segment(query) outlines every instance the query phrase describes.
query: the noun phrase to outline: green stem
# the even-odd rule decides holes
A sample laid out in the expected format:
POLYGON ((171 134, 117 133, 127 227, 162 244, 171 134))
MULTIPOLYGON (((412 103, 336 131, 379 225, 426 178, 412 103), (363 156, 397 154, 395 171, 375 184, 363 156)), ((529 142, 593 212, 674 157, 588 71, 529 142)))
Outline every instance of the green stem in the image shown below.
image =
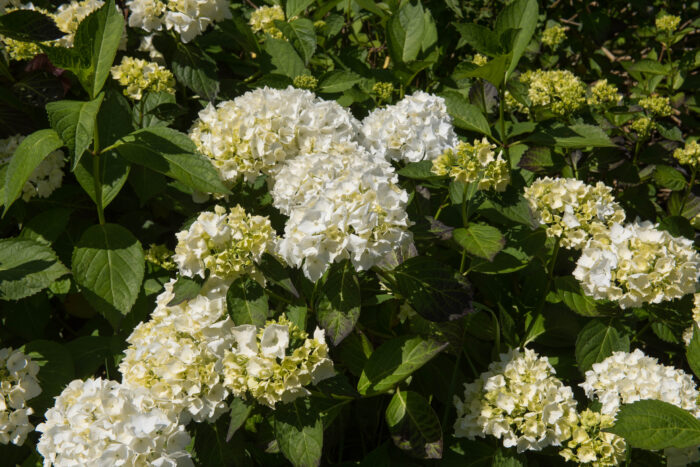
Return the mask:
POLYGON ((102 182, 101 177, 100 154, 100 147, 98 126, 96 124, 94 130, 93 153, 93 175, 95 196, 95 200, 100 226, 105 224, 104 210, 102 200, 102 182))
POLYGON ((505 120, 504 116, 505 98, 505 81, 501 86, 499 93, 500 97, 499 102, 499 126, 500 130, 503 149, 504 153, 504 159, 509 160, 508 144, 508 139, 505 130, 505 120))
MULTIPOLYGON (((453 396, 456 384, 457 376, 457 371, 460 365, 461 361, 461 357, 463 352, 459 351, 457 354, 457 358, 455 362, 450 382, 448 396, 447 400, 451 401, 453 396)), ((452 404, 447 404, 443 413, 442 422, 442 427, 446 427, 449 415, 452 410, 452 404)), ((462 341, 460 341, 460 345, 464 338, 464 332, 463 330, 462 341)))

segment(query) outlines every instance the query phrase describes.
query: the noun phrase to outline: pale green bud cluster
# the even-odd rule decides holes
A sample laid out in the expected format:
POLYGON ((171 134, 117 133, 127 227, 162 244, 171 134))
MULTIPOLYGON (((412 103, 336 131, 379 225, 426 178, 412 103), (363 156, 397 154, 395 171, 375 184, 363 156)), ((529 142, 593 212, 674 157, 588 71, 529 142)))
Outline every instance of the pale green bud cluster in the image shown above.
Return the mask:
POLYGON ((540 223, 546 226, 546 232, 549 237, 560 238, 561 245, 566 248, 580 249, 585 245, 594 230, 625 221, 625 212, 615 200, 611 193, 612 189, 599 181, 594 186, 588 185, 578 179, 545 177, 537 180, 524 190, 524 196, 536 218, 540 223))
POLYGON ((482 66, 489 62, 488 57, 485 56, 479 53, 476 53, 472 59, 472 63, 478 66, 482 66))
POLYGON ((639 105, 653 116, 662 117, 669 117, 673 112, 669 98, 661 96, 656 95, 639 99, 639 105))
POLYGON ((593 106, 602 106, 604 107, 615 104, 619 101, 621 97, 616 86, 607 82, 607 79, 602 79, 593 84, 590 88, 590 95, 588 98, 588 105, 593 106))
POLYGON ((299 397, 305 397, 311 393, 304 386, 315 384, 334 375, 333 363, 328 356, 328 349, 323 331, 317 327, 312 338, 282 315, 277 321, 268 321, 262 329, 258 329, 253 325, 241 325, 233 328, 233 334, 236 344, 233 350, 224 352, 223 364, 224 386, 236 396, 243 398, 250 396, 260 403, 273 408, 279 402, 287 403, 299 397))
POLYGON ((504 100, 505 106, 510 112, 517 111, 529 116, 529 108, 514 98, 510 91, 506 90, 504 94, 504 100))
POLYGON ((376 94, 380 101, 387 102, 391 100, 392 95, 394 91, 394 87, 392 83, 388 82, 378 82, 373 85, 372 91, 376 94))
POLYGON ((696 168, 700 163, 700 144, 696 141, 690 141, 685 144, 684 148, 678 148, 674 151, 673 156, 675 158, 682 164, 691 166, 696 168))
POLYGON ((140 100, 146 92, 163 92, 173 94, 175 93, 175 80, 173 74, 168 69, 153 62, 149 62, 145 60, 131 57, 123 57, 122 62, 118 65, 112 67, 111 70, 112 77, 125 87, 123 94, 133 100, 140 100))
POLYGON ((630 128, 637 133, 640 138, 644 138, 650 135, 656 128, 656 124, 651 118, 647 117, 639 117, 630 124, 630 128))
POLYGON ((586 87, 580 79, 570 72, 565 70, 535 70, 526 72, 520 77, 520 81, 528 85, 528 96, 533 106, 547 108, 556 115, 563 116, 569 116, 580 110, 586 104, 586 87))
POLYGON ((260 32, 268 34, 274 38, 281 39, 283 38, 283 34, 275 25, 275 20, 285 21, 285 15, 282 9, 278 4, 273 6, 263 6, 253 11, 250 18, 249 23, 253 32, 256 33, 260 32))
POLYGON ((542 43, 552 49, 556 49, 561 42, 565 39, 566 35, 566 28, 560 25, 558 25, 548 28, 543 31, 541 39, 542 43))
POLYGON ((145 260, 162 268, 169 271, 177 269, 177 267, 172 258, 174 253, 163 244, 151 244, 149 248, 145 253, 145 260))
POLYGON ((293 81, 293 85, 295 88, 304 89, 312 91, 317 87, 318 83, 317 79, 311 75, 304 74, 295 77, 293 81))
POLYGON ((614 416, 601 414, 587 409, 580 413, 578 423, 572 432, 572 438, 565 444, 566 448, 560 451, 560 455, 570 462, 589 465, 593 467, 606 467, 619 465, 625 458, 626 444, 622 437, 602 431, 613 426, 615 421, 614 416))
POLYGON ((655 23, 656 27, 659 31, 668 32, 670 33, 675 31, 678 27, 680 23, 681 18, 677 16, 665 14, 665 15, 662 14, 656 18, 655 23))
POLYGON ((440 176, 448 175, 455 180, 465 183, 477 183, 480 190, 493 190, 501 192, 505 190, 510 181, 510 169, 508 161, 504 160, 500 153, 496 156, 495 150, 496 144, 489 144, 488 139, 484 137, 481 141, 475 140, 473 144, 465 142, 459 142, 456 147, 448 149, 433 161, 432 172, 440 176))

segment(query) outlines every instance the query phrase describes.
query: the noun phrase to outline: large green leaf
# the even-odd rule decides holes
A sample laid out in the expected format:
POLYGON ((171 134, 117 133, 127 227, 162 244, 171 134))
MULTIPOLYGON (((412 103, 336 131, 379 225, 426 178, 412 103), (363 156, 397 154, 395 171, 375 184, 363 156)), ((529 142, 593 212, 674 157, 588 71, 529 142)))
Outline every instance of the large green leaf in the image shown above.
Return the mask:
POLYGON ((554 289, 565 305, 578 314, 589 317, 600 316, 597 303, 594 299, 584 294, 578 281, 570 275, 563 277, 556 277, 554 280, 554 289))
POLYGON ((66 347, 58 342, 46 340, 38 340, 27 343, 21 350, 28 355, 40 368, 37 376, 42 392, 35 398, 27 401, 36 413, 42 413, 48 408, 54 405, 54 398, 60 394, 67 384, 75 378, 75 370, 72 356, 66 347))
POLYGON ((669 403, 656 400, 641 400, 628 405, 623 405, 617 414, 615 426, 607 430, 624 438, 632 447, 641 449, 654 450, 669 448, 687 448, 700 445, 700 420, 696 419, 691 413, 669 403))
POLYGON ((453 238, 470 254, 492 261, 496 254, 502 250, 505 245, 505 238, 497 228, 483 224, 469 224, 467 228, 458 228, 453 231, 453 238))
POLYGON ((403 391, 397 390, 387 407, 385 415, 393 440, 398 448, 409 452, 416 457, 428 459, 440 459, 442 455, 443 442, 442 435, 442 429, 438 418, 431 406, 423 396, 413 391, 403 391))
POLYGON ((202 98, 211 101, 215 99, 219 91, 220 85, 217 75, 217 69, 216 62, 209 57, 205 55, 197 48, 193 45, 185 44, 178 42, 176 51, 174 55, 171 67, 177 81, 183 84, 196 93, 202 98))
POLYGON ((362 80, 361 76, 351 71, 339 70, 334 70, 323 76, 320 81, 318 88, 318 91, 324 93, 331 93, 342 92, 351 88, 362 80))
POLYGON ((473 23, 456 23, 455 26, 464 41, 475 49, 476 51, 488 56, 494 57, 504 53, 499 41, 498 35, 486 27, 473 23))
POLYGON ((406 260, 392 271, 396 282, 392 286, 399 295, 406 299, 413 309, 423 317, 432 321, 444 321, 454 319, 467 313, 471 308, 471 290, 466 280, 449 266, 432 258, 423 256, 419 256, 406 260))
POLYGON ((357 386, 359 392, 364 395, 370 395, 388 390, 406 378, 429 361, 448 345, 419 337, 413 337, 404 335, 387 341, 372 353, 363 370, 357 386))
POLYGON ((306 18, 298 18, 290 22, 277 20, 275 23, 285 36, 294 46, 301 55, 304 60, 304 64, 308 65, 309 61, 313 55, 317 47, 315 29, 312 21, 306 18))
POLYGON ((190 278, 186 276, 179 276, 174 284, 172 289, 173 297, 167 304, 169 307, 178 305, 183 302, 194 299, 199 293, 202 287, 204 281, 196 275, 195 278, 190 278))
POLYGON ((64 233, 68 224, 72 211, 71 209, 61 208, 54 208, 42 212, 33 217, 25 223, 19 237, 21 239, 33 240, 46 245, 51 245, 60 235, 64 233))
POLYGON ((690 367, 696 377, 700 377, 700 329, 695 322, 693 325, 693 332, 691 340, 686 349, 686 356, 690 367))
POLYGON ((686 179, 682 173, 673 167, 666 165, 660 164, 655 167, 653 175, 654 181, 660 186, 675 191, 679 191, 685 189, 687 185, 686 179))
POLYGON ((0 240, 0 300, 17 300, 34 294, 48 287, 56 280, 70 271, 59 261, 55 253, 49 246, 30 239, 23 239, 9 238, 0 240))
POLYGON ((538 4, 537 0, 515 0, 506 6, 497 17, 495 26, 495 30, 498 35, 502 37, 508 30, 518 30, 517 35, 512 43, 510 63, 507 70, 507 74, 510 75, 516 67, 520 59, 532 37, 537 26, 538 12, 538 4))
POLYGON ((605 324, 598 320, 592 320, 580 331, 577 337, 575 348, 576 359, 580 372, 584 373, 590 369, 594 363, 598 363, 610 356, 616 351, 623 351, 628 352, 630 347, 629 337, 625 335, 621 336, 619 332, 613 327, 605 324))
MULTIPOLYGON (((100 154, 100 172, 102 203, 103 208, 109 205, 115 198, 127 181, 130 170, 130 166, 127 160, 119 157, 115 151, 108 151, 100 154)), ((81 186, 94 202, 96 199, 94 176, 94 156, 90 155, 81 159, 74 171, 74 175, 81 186)))
POLYGON ((286 17, 291 18, 301 13, 313 3, 314 3, 314 0, 287 0, 285 8, 286 17))
POLYGON ((239 398, 234 398, 229 406, 230 412, 229 410, 230 421, 226 437, 226 442, 229 442, 237 430, 241 427, 248 417, 253 408, 253 403, 239 398))
POLYGON ((271 67, 270 72, 275 73, 279 73, 292 79, 300 75, 309 74, 305 66, 304 62, 291 44, 284 40, 272 38, 267 38, 264 45, 264 49, 270 57, 270 61, 271 67))
POLYGON ((99 94, 93 101, 78 101, 64 100, 47 103, 46 108, 51 126, 60 136, 72 157, 71 169, 74 170, 83 155, 84 151, 88 149, 93 140, 97 116, 104 94, 99 94))
POLYGON ((152 127, 134 131, 121 139, 116 145, 116 149, 119 154, 132 163, 141 165, 175 179, 194 189, 206 193, 229 193, 228 189, 223 185, 215 168, 207 158, 198 153, 194 144, 188 136, 173 129, 162 127, 152 127))
POLYGON ((247 324, 252 324, 259 327, 264 325, 268 316, 268 299, 262 286, 254 280, 247 277, 240 277, 229 288, 227 294, 227 307, 229 315, 236 325, 247 324))
POLYGON ((541 127, 539 131, 527 137, 525 141, 544 146, 556 146, 566 148, 609 147, 615 147, 615 145, 603 130, 603 129, 597 126, 581 123, 572 125, 567 127, 557 123, 541 127))
POLYGON ((144 275, 144 257, 141 243, 125 228, 115 224, 93 225, 86 230, 74 248, 72 259, 72 268, 76 282, 82 287, 84 296, 95 309, 106 317, 115 328, 119 326, 122 316, 129 313, 137 298, 144 275))
POLYGON ((19 9, 0 16, 0 35, 20 41, 31 42, 50 41, 62 37, 65 33, 58 28, 52 18, 37 11, 26 9, 19 9))
POLYGON ((394 61, 398 63, 407 63, 416 60, 421 47, 425 26, 424 10, 419 0, 415 5, 408 1, 402 5, 398 11, 394 13, 387 23, 387 33, 386 35, 390 53, 394 61))
POLYGON ((57 133, 52 129, 44 129, 35 132, 26 137, 18 146, 8 166, 5 177, 4 188, 4 204, 5 206, 3 215, 20 195, 25 184, 33 172, 46 157, 52 152, 63 146, 63 142, 57 133))
POLYGON ((285 404, 280 404, 273 413, 274 419, 274 433, 281 452, 296 467, 314 467, 320 464, 323 442, 323 426, 319 409, 312 406, 312 399, 304 398, 285 404))
POLYGON ((504 55, 499 55, 482 66, 476 67, 470 71, 466 71, 462 72, 464 76, 484 79, 498 88, 504 83, 505 77, 508 67, 511 62, 511 54, 506 54, 504 55))
POLYGON ((449 92, 442 95, 445 99, 446 105, 448 112, 453 118, 453 124, 457 127, 487 135, 491 135, 491 132, 488 121, 479 108, 467 102, 466 98, 455 92, 449 92))
POLYGON ((338 345, 353 329, 359 318, 361 301, 360 286, 351 264, 347 260, 340 263, 334 263, 331 267, 327 278, 321 290, 321 298, 316 309, 318 323, 326 332, 333 345, 338 345))

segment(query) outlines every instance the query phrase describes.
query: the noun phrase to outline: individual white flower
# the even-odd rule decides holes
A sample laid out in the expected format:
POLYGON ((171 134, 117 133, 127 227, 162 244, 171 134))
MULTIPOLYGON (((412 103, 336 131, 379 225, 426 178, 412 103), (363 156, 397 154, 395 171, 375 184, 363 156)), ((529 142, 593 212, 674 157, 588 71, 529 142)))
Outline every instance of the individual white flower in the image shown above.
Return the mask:
MULTIPOLYGON (((60 149, 52 152, 36 167, 23 187, 22 192, 22 200, 27 201, 36 196, 43 198, 47 197, 57 188, 61 186, 64 173, 63 168, 65 165, 64 154, 60 149)), ((16 149, 25 137, 20 135, 16 135, 4 139, 0 139, 0 166, 11 163, 10 162, 16 149)))
POLYGON ((351 141, 356 138, 358 123, 350 113, 334 101, 322 100, 309 91, 290 87, 283 90, 272 89, 265 87, 248 92, 231 101, 220 102, 215 108, 211 103, 199 113, 199 118, 190 130, 190 137, 201 153, 210 158, 225 182, 232 185, 241 176, 250 182, 262 173, 274 175, 279 164, 302 153, 327 151, 334 143, 351 141))
POLYGON ((592 230, 625 221, 625 212, 615 200, 611 193, 612 189, 600 181, 594 185, 588 185, 578 179, 545 177, 535 180, 531 186, 525 188, 524 197, 529 203, 531 209, 540 224, 547 226, 547 236, 561 239, 561 245, 566 248, 581 249, 586 243, 592 230))
POLYGON ((302 268, 306 276, 313 281, 318 280, 333 262, 349 258, 357 270, 366 270, 378 264, 386 255, 412 243, 412 234, 408 229, 412 224, 406 212, 408 194, 398 186, 397 176, 386 161, 373 159, 355 144, 339 145, 327 152, 305 154, 285 164, 279 173, 272 194, 275 205, 290 216, 286 224, 284 237, 278 242, 278 252, 288 264, 302 268))
POLYGON ((466 437, 470 439, 491 435, 503 440, 504 447, 516 447, 519 453, 528 450, 540 450, 548 446, 558 446, 571 437, 572 427, 578 425, 578 416, 572 390, 553 375, 555 371, 546 357, 540 357, 530 349, 512 349, 500 356, 500 360, 490 364, 489 370, 481 374, 475 382, 465 385, 464 401, 455 396, 454 401, 457 411, 457 419, 454 425, 455 437, 466 437))
POLYGON ((174 306, 167 305, 174 298, 173 287, 175 279, 166 284, 165 291, 158 296, 156 308, 149 320, 138 325, 127 339, 129 344, 119 368, 125 385, 129 387, 142 387, 148 389, 156 402, 182 414, 182 421, 216 420, 226 409, 225 399, 228 395, 221 377, 221 360, 225 350, 234 346, 233 324, 228 317, 226 309, 226 294, 229 283, 211 277, 206 281, 197 297, 174 306))
POLYGON ((46 422, 39 425, 36 430, 42 433, 36 448, 44 458, 44 467, 133 465, 184 466, 193 466, 189 453, 185 450, 190 441, 190 436, 178 422, 178 417, 175 412, 157 404, 149 392, 142 388, 128 388, 115 381, 91 378, 85 381, 73 380, 55 400, 55 405, 46 412, 46 422))
POLYGON ((264 253, 274 251, 275 234, 267 217, 249 215, 241 206, 235 206, 227 213, 224 207, 216 206, 214 212, 202 212, 187 230, 183 230, 177 234, 178 243, 173 258, 181 274, 190 277, 198 276, 204 278, 208 269, 211 276, 231 280, 248 273, 261 281, 265 280, 259 273, 255 265, 261 258, 264 253))
POLYGON ((658 303, 679 298, 689 293, 694 293, 697 287, 697 281, 700 276, 700 255, 695 251, 692 241, 681 237, 674 237, 648 221, 641 222, 637 221, 626 225, 615 224, 611 227, 598 230, 583 249, 573 273, 574 277, 579 280, 585 293, 593 298, 617 301, 621 308, 638 307, 645 303, 658 303))
POLYGON ((39 395, 42 391, 37 378, 39 367, 30 357, 19 350, 14 350, 10 348, 1 348, 0 353, 0 444, 6 444, 11 443, 19 446, 25 442, 27 434, 33 431, 34 427, 27 419, 33 412, 32 408, 27 406, 27 401, 39 395))
POLYGON ((375 157, 391 160, 411 162, 435 159, 447 149, 456 145, 458 141, 443 98, 417 90, 414 94, 407 96, 396 104, 373 110, 362 122, 361 134, 362 142, 375 157))
POLYGON ((234 328, 233 332, 236 336, 236 344, 230 351, 226 351, 223 362, 224 385, 237 397, 252 397, 259 402, 272 408, 279 402, 287 403, 310 394, 306 386, 334 376, 333 362, 328 356, 328 349, 323 331, 317 328, 312 338, 282 315, 277 321, 271 321, 258 331, 255 340, 255 350, 251 352, 250 338, 252 325, 242 325, 234 328))
POLYGON ((183 43, 189 42, 202 33, 212 24, 232 17, 228 2, 224 0, 130 0, 125 3, 130 10, 129 26, 143 29, 149 32, 159 31, 165 28, 176 32, 183 43))

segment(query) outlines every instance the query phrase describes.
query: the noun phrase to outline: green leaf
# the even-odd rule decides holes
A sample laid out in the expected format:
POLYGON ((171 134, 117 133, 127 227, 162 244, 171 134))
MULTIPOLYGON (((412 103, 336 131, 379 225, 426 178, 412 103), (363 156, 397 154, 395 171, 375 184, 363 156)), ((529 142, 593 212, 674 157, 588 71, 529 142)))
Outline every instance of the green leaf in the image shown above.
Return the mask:
POLYGON ((518 163, 518 166, 525 169, 538 174, 555 174, 560 173, 562 169, 566 166, 566 162, 562 156, 552 152, 550 148, 546 147, 532 147, 525 152, 518 163))
POLYGON ((308 398, 302 398, 286 404, 280 404, 273 413, 274 421, 274 433, 281 452, 295 467, 309 467, 318 466, 321 460, 323 441, 323 425, 319 410, 312 406, 312 400, 308 398))
POLYGON ((552 125, 542 127, 540 131, 528 136, 524 141, 534 143, 543 146, 556 146, 566 148, 609 147, 615 147, 615 145, 606 134, 603 129, 597 126, 582 123, 572 125, 567 127, 557 123, 552 125))
POLYGON ((504 8, 498 16, 495 25, 495 32, 500 37, 509 29, 519 30, 515 39, 512 44, 510 64, 507 69, 507 74, 510 75, 516 67, 518 63, 533 35, 537 24, 538 14, 538 5, 537 0, 515 0, 504 8))
POLYGON ((67 343, 66 346, 70 353, 74 362, 76 377, 81 379, 93 376, 101 367, 106 366, 108 359, 113 358, 113 353, 114 341, 119 337, 99 336, 81 336, 67 343))
POLYGON ((313 55, 317 47, 315 29, 312 21, 306 18, 299 18, 289 22, 277 20, 274 22, 278 27, 300 53, 304 60, 304 64, 308 65, 309 61, 313 55))
POLYGON ((456 92, 448 92, 443 95, 448 112, 453 118, 453 123, 456 127, 476 132, 487 135, 491 135, 491 132, 488 121, 479 108, 467 102, 465 98, 456 92))
POLYGON ((250 324, 260 327, 264 325, 268 316, 269 306, 267 297, 262 286, 254 280, 247 277, 240 277, 234 281, 227 291, 227 307, 228 313, 235 325, 250 324))
POLYGON ((434 340, 404 335, 387 341, 372 353, 365 366, 360 377, 357 388, 361 395, 371 395, 388 390, 405 379, 433 358, 449 344, 441 344, 434 340))
POLYGON ((441 459, 443 443, 441 426, 437 416, 429 403, 419 393, 412 391, 403 391, 397 390, 386 409, 385 418, 395 444, 399 449, 410 452, 413 456, 426 459, 441 459))
POLYGON ((169 108, 176 112, 179 110, 176 100, 175 95, 165 92, 148 92, 142 99, 133 109, 133 127, 139 128, 143 128, 155 126, 167 126, 174 120, 173 116, 161 111, 169 108))
POLYGON ((201 98, 212 101, 216 98, 220 88, 219 80, 217 76, 217 69, 216 62, 204 54, 195 46, 178 42, 176 51, 173 57, 171 67, 176 80, 198 94, 201 98))
POLYGON ((334 346, 338 345, 353 329, 359 318, 361 302, 360 286, 351 263, 347 259, 341 263, 335 263, 331 266, 328 276, 322 289, 319 303, 316 309, 318 323, 325 331, 334 346))
POLYGON ((59 261, 55 253, 49 246, 30 239, 23 239, 9 238, 0 240, 0 300, 18 300, 32 295, 48 287, 56 280, 62 276, 69 273, 68 269, 59 261))
POLYGON ((398 174, 404 177, 419 180, 434 178, 438 178, 438 176, 432 172, 433 163, 429 159, 417 162, 410 162, 406 164, 406 166, 399 169, 398 174))
POLYGON ((468 228, 457 228, 453 233, 454 239, 470 254, 492 261, 496 254, 502 250, 505 245, 505 238, 497 228, 483 224, 469 224, 468 228))
POLYGON ((456 23, 455 26, 464 41, 475 49, 476 51, 488 56, 494 57, 505 53, 499 43, 498 36, 491 30, 475 23, 456 23))
POLYGON ((183 302, 195 298, 199 293, 202 287, 203 281, 198 278, 191 278, 184 276, 179 276, 173 286, 172 292, 174 296, 167 304, 168 307, 176 306, 183 302))
POLYGON ((287 0, 285 8, 285 14, 286 18, 291 18, 301 13, 309 7, 315 0, 287 0))
POLYGON ((700 445, 700 420, 696 419, 691 413, 669 403, 656 400, 642 400, 629 404, 622 405, 616 416, 615 426, 607 430, 622 437, 634 448, 650 450, 657 450, 671 447, 682 449, 700 445))
MULTIPOLYGON (((100 164, 102 188, 102 204, 103 208, 107 207, 115 198, 122 188, 127 180, 130 170, 130 166, 127 161, 117 155, 115 151, 107 151, 100 155, 100 164)), ((93 174, 93 170, 94 156, 90 155, 89 157, 85 157, 80 160, 74 171, 75 176, 81 186, 94 202, 96 199, 95 184, 93 174)))
POLYGON ((389 50, 393 60, 398 63, 406 63, 415 61, 420 51, 425 27, 424 20, 424 9, 419 1, 415 6, 409 1, 402 4, 398 12, 394 13, 387 23, 387 31, 386 38, 389 46, 389 50))
POLYGON ((234 398, 229 406, 230 421, 226 437, 226 442, 229 442, 237 430, 241 427, 248 417, 253 408, 253 404, 245 400, 238 398, 234 398))
POLYGON ((303 61, 294 48, 290 43, 284 40, 272 38, 266 38, 264 48, 271 59, 271 67, 270 72, 275 73, 279 73, 292 79, 297 76, 309 73, 305 66, 303 61))
POLYGON ((322 77, 318 86, 318 91, 324 93, 336 93, 344 91, 351 88, 362 80, 362 77, 352 71, 336 70, 328 73, 322 77))
POLYGON ((298 299, 299 294, 290 277, 288 272, 278 259, 268 253, 264 253, 257 266, 263 273, 266 279, 276 285, 281 287, 298 299))
POLYGON ((15 151, 7 169, 4 186, 4 210, 3 215, 7 212, 10 207, 20 195, 25 184, 33 172, 46 157, 52 152, 63 146, 63 142, 57 133, 52 129, 44 129, 35 132, 26 137, 19 145, 15 151))
POLYGON ((55 341, 43 340, 36 340, 26 344, 21 350, 30 357, 40 368, 37 376, 42 392, 36 397, 27 402, 37 413, 42 413, 48 408, 54 405, 54 397, 58 396, 68 383, 75 378, 75 368, 71 354, 65 346, 55 341))
POLYGON ((207 158, 198 153, 194 144, 188 136, 173 129, 162 127, 152 127, 134 131, 117 142, 116 149, 119 155, 133 163, 141 165, 175 179, 194 189, 206 193, 216 193, 229 194, 229 190, 223 185, 215 168, 207 158))
POLYGON ((693 325, 693 331, 692 338, 686 349, 686 356, 690 367, 697 378, 700 374, 700 329, 695 322, 693 325))
POLYGON ((392 289, 405 299, 415 311, 425 318, 432 321, 446 321, 462 316, 471 310, 471 290, 465 279, 448 265, 429 257, 417 256, 403 262, 392 271, 395 279, 392 289))
POLYGON ((123 315, 128 314, 135 302, 140 289, 144 274, 144 257, 141 245, 135 237, 125 228, 115 224, 93 225, 86 230, 74 248, 72 259, 72 268, 76 282, 83 288, 83 294, 90 304, 110 321, 116 329, 123 315))
POLYGON ((110 72, 124 29, 124 18, 122 13, 115 5, 114 0, 108 0, 103 6, 86 17, 79 25, 76 32, 74 42, 74 50, 82 57, 89 57, 89 67, 81 69, 78 78, 90 97, 94 98, 101 90, 110 72))
POLYGON ((49 121, 52 127, 60 136, 72 157, 71 170, 75 169, 83 154, 89 147, 93 140, 98 111, 105 95, 101 93, 91 102, 64 100, 51 102, 46 105, 49 121))
POLYGON ((613 327, 605 324, 598 320, 591 320, 578 334, 575 347, 576 360, 580 371, 584 373, 590 369, 594 363, 598 363, 610 356, 616 351, 623 351, 628 352, 630 348, 629 336, 621 336, 617 330, 613 327))
POLYGON ((48 246, 52 244, 65 230, 69 220, 72 210, 64 208, 54 208, 41 212, 35 216, 25 224, 18 238, 35 241, 48 246))
POLYGON ((583 293, 580 285, 576 279, 570 276, 564 277, 556 277, 554 280, 555 290, 565 305, 578 314, 583 316, 590 317, 600 316, 596 301, 583 293))
POLYGON ((0 35, 20 41, 29 42, 37 42, 55 40, 66 34, 59 29, 52 18, 37 11, 26 9, 19 9, 0 16, 0 35))
POLYGON ((505 55, 500 55, 491 60, 481 67, 477 67, 470 71, 464 71, 463 75, 467 77, 480 78, 484 79, 498 88, 504 83, 507 69, 511 61, 511 57, 510 53, 505 55))
POLYGON ((671 166, 658 164, 655 168, 653 175, 654 181, 660 186, 675 191, 679 191, 685 189, 687 183, 685 178, 681 172, 671 166))

